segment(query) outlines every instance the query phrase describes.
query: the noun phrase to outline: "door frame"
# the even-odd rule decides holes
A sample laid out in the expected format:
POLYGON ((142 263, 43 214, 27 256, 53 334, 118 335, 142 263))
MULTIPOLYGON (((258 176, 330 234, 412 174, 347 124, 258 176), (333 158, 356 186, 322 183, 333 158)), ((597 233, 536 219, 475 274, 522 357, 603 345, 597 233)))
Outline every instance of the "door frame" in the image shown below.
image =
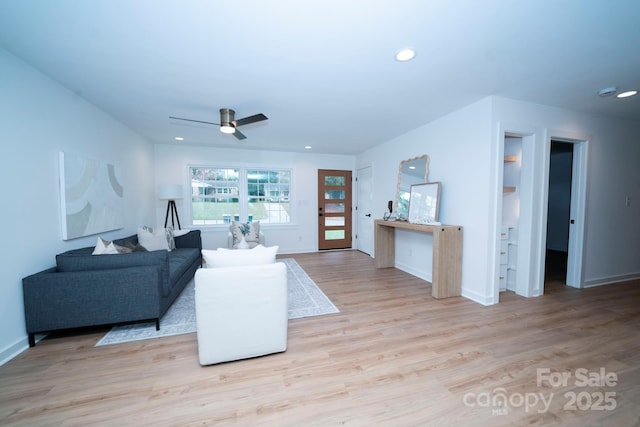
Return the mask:
POLYGON ((503 123, 498 123, 496 137, 496 148, 494 152, 494 163, 497 173, 493 176, 495 201, 492 205, 495 221, 492 225, 495 238, 491 240, 493 263, 491 278, 493 285, 493 303, 499 303, 499 259, 497 255, 500 242, 499 232, 502 219, 502 189, 504 146, 505 133, 523 137, 521 181, 521 214, 518 232, 518 244, 516 288, 519 294, 528 297, 543 295, 544 283, 550 160, 552 139, 575 144, 572 171, 571 217, 575 222, 570 229, 567 284, 573 287, 583 287, 584 253, 584 231, 586 227, 586 202, 588 191, 588 179, 589 135, 554 129, 531 128, 503 123))
POLYGON ((317 201, 318 211, 318 226, 317 230, 318 248, 319 251, 338 249, 353 249, 353 170, 317 169, 317 179, 318 197, 317 201), (337 189, 344 188, 344 199, 325 199, 323 190, 327 189, 326 187, 337 189), (342 186, 325 186, 324 176, 345 176, 345 184, 342 186), (335 212, 327 212, 323 209, 326 203, 338 203, 342 202, 344 205, 344 212, 339 213, 335 212), (330 230, 344 230, 344 239, 326 239, 322 234, 327 232, 327 228, 330 230), (344 225, 326 225, 325 219, 336 216, 344 218, 344 225))
POLYGON ((571 187, 570 206, 570 216, 567 267, 567 271, 565 283, 569 286, 577 288, 583 287, 583 255, 586 204, 588 145, 587 139, 574 139, 560 138, 552 136, 549 141, 549 148, 552 140, 568 143, 572 144, 573 150, 571 187))

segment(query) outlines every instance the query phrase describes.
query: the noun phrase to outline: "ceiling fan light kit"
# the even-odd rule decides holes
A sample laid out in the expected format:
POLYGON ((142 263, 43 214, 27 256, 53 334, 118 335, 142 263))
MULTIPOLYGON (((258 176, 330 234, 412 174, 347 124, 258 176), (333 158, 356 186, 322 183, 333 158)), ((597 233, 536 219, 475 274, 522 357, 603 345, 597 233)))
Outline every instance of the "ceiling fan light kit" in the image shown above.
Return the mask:
POLYGON ((635 90, 629 90, 619 93, 618 92, 618 87, 614 86, 612 86, 603 89, 599 91, 599 96, 602 97, 608 97, 616 94, 616 98, 625 98, 633 96, 639 93, 635 90))
POLYGON ((635 90, 630 90, 621 93, 617 95, 617 98, 627 98, 635 95, 639 92, 635 90))
POLYGON ((220 132, 227 134, 233 134, 235 131, 235 127, 233 124, 235 116, 235 111, 231 109, 221 108, 220 111, 220 132))

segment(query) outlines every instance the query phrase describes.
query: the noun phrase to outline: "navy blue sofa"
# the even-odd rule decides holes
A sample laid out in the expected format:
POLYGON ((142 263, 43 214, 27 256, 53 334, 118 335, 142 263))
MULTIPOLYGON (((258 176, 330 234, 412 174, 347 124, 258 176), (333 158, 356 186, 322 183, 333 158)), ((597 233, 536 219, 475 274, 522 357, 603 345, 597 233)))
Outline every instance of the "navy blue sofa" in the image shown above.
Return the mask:
MULTIPOLYGON (((175 237, 176 250, 136 251, 124 254, 104 255, 92 255, 93 247, 71 250, 56 256, 56 266, 24 278, 23 287, 26 327, 31 348, 35 345, 35 334, 65 329, 153 320, 156 324, 156 329, 160 329, 160 319, 194 275, 202 260, 201 252, 202 247, 200 230, 192 230, 186 235, 175 237)), ((113 241, 116 245, 133 247, 138 244, 137 234, 126 238, 113 241)))

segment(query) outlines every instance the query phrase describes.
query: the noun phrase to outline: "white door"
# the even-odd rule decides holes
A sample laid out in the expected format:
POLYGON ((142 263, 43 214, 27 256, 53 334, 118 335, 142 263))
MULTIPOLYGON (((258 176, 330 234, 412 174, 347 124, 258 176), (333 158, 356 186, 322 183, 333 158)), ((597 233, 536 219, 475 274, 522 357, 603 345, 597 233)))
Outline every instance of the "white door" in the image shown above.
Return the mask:
POLYGON ((569 286, 580 288, 582 285, 582 267, 586 197, 587 157, 587 141, 566 140, 573 145, 573 154, 571 178, 570 220, 569 225, 568 253, 567 262, 567 271, 565 283, 569 286))
POLYGON ((356 183, 357 199, 356 214, 356 243, 355 247, 359 250, 369 255, 373 255, 374 239, 374 233, 372 209, 372 171, 370 166, 357 170, 356 183))

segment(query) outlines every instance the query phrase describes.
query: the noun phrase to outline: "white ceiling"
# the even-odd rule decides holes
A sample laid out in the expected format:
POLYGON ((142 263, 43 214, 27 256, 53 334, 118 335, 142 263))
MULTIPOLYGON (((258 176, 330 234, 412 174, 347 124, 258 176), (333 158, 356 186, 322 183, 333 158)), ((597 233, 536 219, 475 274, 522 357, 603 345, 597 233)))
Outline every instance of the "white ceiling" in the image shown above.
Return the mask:
POLYGON ((612 84, 622 89, 640 89, 640 2, 636 0, 491 0, 395 1, 335 0, 312 1, 289 0, 251 1, 121 0, 0 0, 0 45, 156 143, 176 144, 175 135, 186 138, 181 144, 297 151, 310 144, 316 153, 356 154, 487 96, 495 95, 575 110, 640 121, 640 95, 628 99, 600 98, 597 91, 612 84), (248 138, 241 142, 211 126, 174 122, 169 115, 218 122, 220 108, 234 108, 238 119, 261 112, 270 120, 239 128, 248 138), (395 53, 404 46, 416 48, 417 57, 405 64, 394 60, 395 53))

